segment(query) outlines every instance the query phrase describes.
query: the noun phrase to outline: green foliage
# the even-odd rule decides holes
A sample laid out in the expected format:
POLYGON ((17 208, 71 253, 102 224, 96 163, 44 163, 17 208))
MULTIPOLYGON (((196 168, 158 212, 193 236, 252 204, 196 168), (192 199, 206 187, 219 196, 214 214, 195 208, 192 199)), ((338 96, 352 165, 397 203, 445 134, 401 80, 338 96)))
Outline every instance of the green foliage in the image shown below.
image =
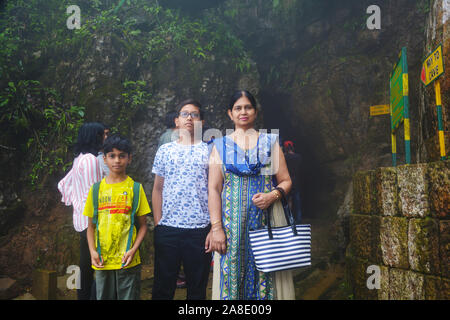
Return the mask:
POLYGON ((430 0, 420 0, 416 3, 416 7, 419 12, 423 14, 428 14, 430 11, 431 10, 430 5, 430 0))
MULTIPOLYGON (((25 167, 30 169, 26 174, 30 183, 38 186, 44 176, 68 168, 72 156, 69 152, 84 117, 85 109, 76 102, 63 100, 72 99, 70 89, 60 83, 52 84, 48 74, 58 74, 62 68, 68 69, 92 55, 94 42, 102 36, 118 43, 125 56, 134 58, 139 65, 151 68, 148 72, 163 72, 162 61, 188 61, 186 73, 201 80, 201 66, 213 66, 215 70, 233 70, 244 73, 252 69, 251 61, 241 40, 231 32, 229 26, 214 15, 184 16, 177 10, 162 8, 156 0, 78 0, 74 3, 70 0, 18 0, 7 2, 0 14, 0 101, 0 123, 3 129, 0 135, 0 145, 15 153, 18 158, 23 158, 25 167), (74 4, 81 8, 81 28, 73 30, 67 29, 67 7, 74 4)), ((132 127, 132 121, 152 99, 150 82, 137 81, 128 75, 128 80, 123 82, 122 100, 114 122, 118 131, 129 134, 132 127)), ((158 81, 151 81, 153 87, 158 81)))
POLYGON ((146 81, 139 80, 137 81, 126 81, 122 84, 125 90, 122 94, 123 102, 119 111, 118 116, 112 129, 115 132, 120 132, 126 135, 130 134, 132 127, 132 121, 135 117, 138 112, 142 110, 150 102, 151 94, 149 88, 146 81))
POLYGON ((39 81, 27 80, 21 80, 16 83, 11 81, 5 89, 0 92, 0 126, 5 129, 2 133, 2 144, 13 145, 13 149, 26 155, 32 164, 29 176, 29 182, 35 186, 44 174, 51 174, 57 170, 66 169, 64 165, 68 154, 68 146, 72 145, 78 129, 84 116, 84 107, 63 105, 56 91, 50 88, 43 88, 39 81))
POLYGON ((343 26, 344 31, 349 32, 357 32, 361 31, 366 30, 367 26, 367 15, 362 15, 360 16, 356 16, 346 21, 343 26))
POLYGON ((339 285, 339 289, 342 293, 342 295, 345 295, 347 300, 354 300, 354 295, 352 292, 352 291, 351 287, 346 279, 344 279, 339 285))
POLYGON ((280 0, 273 0, 273 8, 276 9, 280 4, 280 0))
POLYGON ((20 59, 14 61, 18 56, 18 51, 19 47, 20 39, 17 35, 13 34, 11 28, 5 28, 0 34, 0 52, 2 53, 0 56, 0 77, 5 77, 5 78, 9 76, 10 70, 8 69, 14 69, 18 70, 20 65, 18 63, 20 59))
MULTIPOLYGON (((0 31, 0 49, 3 54, 0 58, 0 77, 6 74, 11 78, 11 70, 17 75, 23 73, 20 64, 26 60, 33 60, 35 56, 55 57, 63 54, 81 60, 92 47, 92 41, 100 34, 115 36, 122 40, 139 57, 151 61, 154 65, 182 54, 189 60, 207 62, 227 61, 237 71, 246 72, 251 68, 250 60, 244 49, 242 41, 232 34, 227 26, 214 15, 197 18, 181 15, 179 11, 161 7, 157 1, 130 0, 124 1, 95 1, 81 0, 76 3, 81 9, 81 29, 69 30, 66 26, 66 20, 69 16, 66 12, 67 7, 73 3, 68 0, 30 0, 7 4, 4 12, 0 16, 0 31), (4 71, 5 65, 9 69, 4 71)), ((20 75, 14 78, 21 79, 20 75)))
POLYGON ((150 31, 146 37, 148 40, 146 46, 146 50, 143 54, 144 57, 152 59, 153 63, 162 62, 180 54, 190 57, 195 61, 211 61, 225 59, 229 61, 236 71, 245 72, 251 68, 250 61, 243 47, 242 41, 230 33, 229 28, 213 16, 201 19, 194 19, 190 17, 181 16, 180 12, 169 9, 165 9, 157 5, 151 6, 144 6, 144 10, 149 16, 150 21, 153 20, 158 22, 154 29, 150 31))

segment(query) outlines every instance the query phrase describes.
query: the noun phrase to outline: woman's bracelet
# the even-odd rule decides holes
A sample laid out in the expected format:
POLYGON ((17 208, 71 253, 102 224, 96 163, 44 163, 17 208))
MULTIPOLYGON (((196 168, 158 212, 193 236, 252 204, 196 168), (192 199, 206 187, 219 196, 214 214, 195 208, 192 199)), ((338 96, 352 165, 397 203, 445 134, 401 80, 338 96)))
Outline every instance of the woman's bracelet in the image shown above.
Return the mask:
POLYGON ((216 221, 212 223, 211 222, 211 226, 213 226, 217 224, 220 224, 221 222, 221 220, 218 220, 216 221))
POLYGON ((281 196, 281 194, 279 190, 275 189, 271 191, 271 192, 275 191, 276 197, 275 201, 279 200, 281 196))
POLYGON ((286 194, 283 188, 279 187, 276 187, 274 188, 280 192, 280 196, 282 196, 286 197, 286 194))

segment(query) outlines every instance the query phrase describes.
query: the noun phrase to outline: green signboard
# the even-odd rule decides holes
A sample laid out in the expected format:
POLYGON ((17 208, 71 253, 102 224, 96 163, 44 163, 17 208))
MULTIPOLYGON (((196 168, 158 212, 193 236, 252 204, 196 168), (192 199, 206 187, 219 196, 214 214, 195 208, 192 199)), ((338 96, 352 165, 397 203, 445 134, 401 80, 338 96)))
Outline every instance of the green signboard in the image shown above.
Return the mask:
POLYGON ((390 79, 390 103, 391 125, 391 129, 393 152, 392 154, 393 158, 393 165, 396 166, 396 131, 402 122, 404 125, 405 150, 406 158, 406 163, 410 164, 411 159, 410 146, 410 131, 409 108, 409 97, 408 72, 406 46, 400 52, 398 60, 393 69, 390 79))
POLYGON ((391 116, 391 130, 395 131, 403 121, 404 117, 405 105, 407 104, 408 90, 408 74, 406 60, 406 53, 402 49, 399 59, 397 63, 394 67, 390 80, 390 94, 391 116))

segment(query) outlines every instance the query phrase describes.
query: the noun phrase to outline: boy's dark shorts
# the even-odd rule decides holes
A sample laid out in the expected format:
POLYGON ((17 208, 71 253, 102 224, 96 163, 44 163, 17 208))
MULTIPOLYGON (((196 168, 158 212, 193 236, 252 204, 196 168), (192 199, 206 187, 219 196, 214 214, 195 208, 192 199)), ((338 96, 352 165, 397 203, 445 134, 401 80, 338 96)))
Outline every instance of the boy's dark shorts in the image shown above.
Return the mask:
POLYGON ((141 264, 128 269, 110 270, 95 270, 96 284, 97 300, 140 300, 141 284, 141 264))

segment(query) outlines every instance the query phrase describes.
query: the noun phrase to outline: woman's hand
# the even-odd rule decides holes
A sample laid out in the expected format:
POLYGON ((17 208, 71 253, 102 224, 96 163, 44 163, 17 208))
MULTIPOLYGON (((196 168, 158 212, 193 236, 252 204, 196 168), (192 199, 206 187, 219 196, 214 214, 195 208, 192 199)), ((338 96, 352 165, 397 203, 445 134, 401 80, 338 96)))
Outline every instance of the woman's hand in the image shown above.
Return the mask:
POLYGON ((207 237, 205 244, 206 253, 216 251, 221 254, 226 254, 226 237, 222 225, 222 204, 221 195, 223 187, 223 180, 221 160, 218 152, 214 146, 210 156, 209 163, 208 190, 208 206, 210 214, 211 224, 211 230, 207 237))
POLYGON ((215 228, 211 230, 207 237, 205 244, 206 253, 216 251, 221 254, 225 254, 227 249, 226 242, 226 238, 225 233, 222 227, 215 227, 215 228))
POLYGON ((252 198, 253 203, 260 209, 264 210, 268 208, 277 198, 276 193, 275 195, 273 191, 268 193, 259 193, 255 194, 252 198))

